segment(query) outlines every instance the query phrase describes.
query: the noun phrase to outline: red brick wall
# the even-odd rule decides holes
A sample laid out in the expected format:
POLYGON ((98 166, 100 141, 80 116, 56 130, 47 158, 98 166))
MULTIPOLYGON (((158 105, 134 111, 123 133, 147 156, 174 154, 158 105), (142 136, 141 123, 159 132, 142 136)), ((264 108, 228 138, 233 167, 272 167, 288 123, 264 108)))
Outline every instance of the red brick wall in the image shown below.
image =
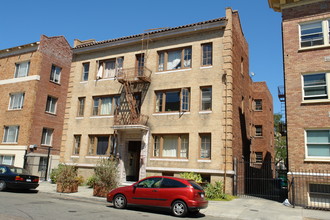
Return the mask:
POLYGON ((325 169, 329 170, 329 163, 323 162, 309 162, 305 160, 306 153, 305 148, 304 132, 306 128, 329 128, 330 124, 329 109, 330 111, 330 103, 314 103, 306 104, 302 103, 302 78, 301 74, 306 73, 310 73, 322 71, 329 71, 330 67, 330 62, 325 62, 324 56, 330 56, 330 48, 324 48, 299 51, 299 31, 298 27, 300 22, 311 21, 321 19, 325 19, 330 17, 330 1, 326 2, 311 4, 283 10, 283 37, 284 51, 285 73, 286 98, 287 108, 287 131, 288 139, 289 167, 291 170, 304 169, 325 169))

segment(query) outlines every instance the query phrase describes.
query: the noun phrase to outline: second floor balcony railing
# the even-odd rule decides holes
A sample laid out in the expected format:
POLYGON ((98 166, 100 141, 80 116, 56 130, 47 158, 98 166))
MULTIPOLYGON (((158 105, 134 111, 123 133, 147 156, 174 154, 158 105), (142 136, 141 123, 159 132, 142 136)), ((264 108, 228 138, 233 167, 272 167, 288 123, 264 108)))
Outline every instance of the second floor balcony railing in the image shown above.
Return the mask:
POLYGON ((137 81, 139 81, 150 82, 150 78, 152 71, 146 67, 143 66, 143 67, 130 68, 126 68, 118 69, 116 76, 119 82, 123 80, 132 82, 137 81))

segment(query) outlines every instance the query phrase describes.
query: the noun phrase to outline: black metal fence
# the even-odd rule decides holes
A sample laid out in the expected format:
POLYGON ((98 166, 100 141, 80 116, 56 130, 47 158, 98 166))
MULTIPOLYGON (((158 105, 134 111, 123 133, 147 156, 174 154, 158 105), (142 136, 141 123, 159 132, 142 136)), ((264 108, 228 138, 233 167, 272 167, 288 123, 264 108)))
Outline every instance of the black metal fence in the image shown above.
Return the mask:
POLYGON ((319 209, 326 210, 330 210, 330 171, 310 170, 309 171, 303 170, 298 171, 291 171, 288 173, 289 187, 289 199, 290 203, 294 206, 301 206, 305 208, 319 209))
POLYGON ((287 198, 287 182, 286 169, 276 167, 275 163, 271 161, 264 161, 260 163, 243 161, 238 161, 234 164, 236 164, 236 182, 234 191, 237 196, 250 196, 268 199, 277 201, 282 202, 287 198))

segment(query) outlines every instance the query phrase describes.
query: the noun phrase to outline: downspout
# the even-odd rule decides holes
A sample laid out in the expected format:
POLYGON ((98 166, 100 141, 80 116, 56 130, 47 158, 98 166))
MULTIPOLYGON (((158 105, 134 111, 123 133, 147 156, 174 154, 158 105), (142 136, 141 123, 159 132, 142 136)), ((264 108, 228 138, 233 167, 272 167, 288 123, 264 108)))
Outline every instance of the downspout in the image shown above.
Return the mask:
POLYGON ((228 104, 227 89, 227 76, 226 71, 222 78, 222 80, 225 85, 225 103, 226 101, 225 108, 225 138, 224 149, 225 147, 224 168, 224 183, 223 192, 225 195, 226 189, 226 184, 227 166, 227 108, 228 104))

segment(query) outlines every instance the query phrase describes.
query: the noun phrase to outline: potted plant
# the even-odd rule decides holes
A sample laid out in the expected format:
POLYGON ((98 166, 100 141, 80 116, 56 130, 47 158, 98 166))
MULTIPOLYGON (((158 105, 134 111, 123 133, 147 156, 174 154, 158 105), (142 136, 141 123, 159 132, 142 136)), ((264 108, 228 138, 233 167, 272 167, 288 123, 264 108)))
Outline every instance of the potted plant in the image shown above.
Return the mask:
POLYGON ((79 180, 78 179, 77 170, 75 166, 63 164, 60 164, 56 172, 56 178, 57 188, 57 192, 66 193, 73 193, 78 191, 79 180))
POLYGON ((107 193, 111 190, 117 187, 118 187, 118 163, 116 159, 114 157, 110 156, 109 158, 104 158, 100 159, 95 168, 94 173, 95 171, 94 177, 93 192, 93 196, 104 197, 106 197, 107 193))

